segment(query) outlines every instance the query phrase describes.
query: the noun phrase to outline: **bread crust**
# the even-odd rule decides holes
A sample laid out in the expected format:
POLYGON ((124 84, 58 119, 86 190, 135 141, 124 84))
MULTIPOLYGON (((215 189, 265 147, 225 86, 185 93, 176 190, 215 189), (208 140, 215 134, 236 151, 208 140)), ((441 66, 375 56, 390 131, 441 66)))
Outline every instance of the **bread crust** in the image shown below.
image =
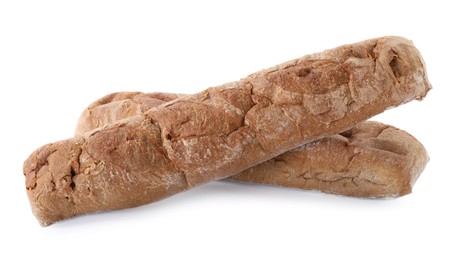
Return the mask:
POLYGON ((205 90, 194 95, 174 100, 148 110, 141 115, 93 130, 80 137, 72 138, 47 145, 33 152, 24 164, 27 191, 33 212, 43 226, 78 215, 137 206, 158 200, 207 182, 228 177, 301 145, 349 129, 360 122, 393 106, 397 106, 410 100, 423 98, 430 88, 421 56, 411 41, 398 37, 384 37, 344 46, 307 56, 252 74, 241 80, 205 90))
POLYGON ((409 134, 392 126, 382 124, 378 122, 367 121, 357 125, 350 130, 340 134, 334 135, 306 144, 228 178, 232 180, 308 190, 315 190, 332 194, 368 198, 379 198, 398 197, 411 193, 413 185, 424 169, 429 159, 428 155, 424 147, 419 141, 409 134))
MULTIPOLYGON (((415 182, 427 164, 429 157, 424 147, 418 140, 408 133, 395 127, 372 121, 362 122, 345 132, 327 137, 298 147, 269 160, 228 178, 230 180, 309 190, 314 190, 339 195, 370 198, 399 197, 410 193, 415 182)), ((184 96, 180 94, 161 93, 119 92, 110 94, 97 100, 84 110, 78 121, 76 129, 76 136, 82 135, 86 131, 95 129, 100 125, 110 124, 127 117, 134 116, 156 106, 184 96)))

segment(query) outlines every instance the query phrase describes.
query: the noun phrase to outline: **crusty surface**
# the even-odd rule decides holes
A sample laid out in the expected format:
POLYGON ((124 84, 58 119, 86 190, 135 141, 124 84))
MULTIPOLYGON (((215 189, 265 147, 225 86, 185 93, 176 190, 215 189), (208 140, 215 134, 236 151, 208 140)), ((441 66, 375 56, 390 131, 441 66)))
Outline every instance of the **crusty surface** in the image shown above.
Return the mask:
POLYGON ((427 152, 421 143, 411 135, 394 127, 376 122, 364 122, 343 133, 331 136, 306 144, 228 178, 234 180, 310 190, 317 190, 322 192, 340 195, 370 198, 397 197, 410 193, 415 182, 425 167, 429 159, 427 152))
MULTIPOLYGON (((423 145, 416 139, 408 133, 391 126, 371 121, 360 123, 348 131, 321 139, 301 146, 228 178, 232 180, 319 191, 340 195, 372 198, 395 197, 406 195, 412 191, 412 187, 418 177, 425 167, 429 159, 428 155, 423 145)), ((119 102, 130 103, 125 107, 140 106, 135 111, 142 111, 172 100, 176 98, 176 94, 154 93, 145 94, 138 92, 128 96, 129 92, 111 94, 97 100, 85 110, 80 117, 76 132, 77 137, 85 133, 78 130, 84 128, 79 125, 86 124, 85 128, 91 130, 100 125, 113 123, 111 114, 134 116, 138 113, 128 113, 119 110, 126 109, 119 102), (125 97, 112 100, 104 103, 104 109, 97 105, 102 100, 107 100, 108 96, 125 97), (139 98, 143 97, 141 102, 134 101, 131 96, 139 98), (164 99, 157 99, 158 95, 164 99)), ((118 120, 125 118, 119 116, 118 120)))
POLYGON ((132 116, 141 114, 151 108, 180 97, 186 96, 186 95, 167 93, 152 93, 130 92, 117 92, 105 96, 92 103, 88 108, 83 111, 78 121, 76 129, 76 135, 80 135, 86 132, 113 122, 132 116))
POLYGON ((141 116, 135 116, 121 122, 101 127, 82 136, 53 143, 38 149, 24 162, 24 173, 26 177, 26 187, 33 212, 43 226, 81 214, 132 207, 158 200, 207 182, 228 177, 308 142, 347 130, 360 122, 393 106, 397 106, 410 100, 423 98, 430 88, 421 56, 410 41, 397 37, 384 37, 344 46, 300 58, 253 74, 238 81, 211 88, 188 97, 180 98, 150 109, 141 116))

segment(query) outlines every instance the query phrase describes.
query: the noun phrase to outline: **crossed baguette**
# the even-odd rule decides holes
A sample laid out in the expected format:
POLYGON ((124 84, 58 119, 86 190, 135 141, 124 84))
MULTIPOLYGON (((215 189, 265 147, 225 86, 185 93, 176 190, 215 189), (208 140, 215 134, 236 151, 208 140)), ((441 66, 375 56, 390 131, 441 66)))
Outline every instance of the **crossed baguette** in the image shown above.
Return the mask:
MULTIPOLYGON (((322 192, 340 195, 370 198, 397 197, 410 193, 415 182, 420 174, 424 169, 429 158, 424 146, 415 138, 407 132, 378 122, 366 121, 358 124, 348 131, 327 137, 298 147, 260 164, 228 178, 230 180, 310 190, 317 190, 322 192)), ((164 93, 116 92, 105 96, 95 101, 83 111, 78 121, 75 134, 79 136, 94 129, 134 116, 139 115, 154 107, 162 105, 175 99, 188 96, 183 94, 164 93)))
POLYGON ((32 153, 24 163, 24 174, 26 178, 26 188, 33 213, 42 225, 49 225, 55 222, 83 214, 134 207, 159 200, 214 180, 227 178, 297 147, 350 129, 361 122, 387 109, 415 99, 422 99, 431 87, 426 74, 424 62, 420 54, 411 41, 398 37, 383 37, 343 46, 306 56, 254 73, 243 79, 216 87, 151 108, 142 114, 98 128, 83 135, 43 146, 32 153))

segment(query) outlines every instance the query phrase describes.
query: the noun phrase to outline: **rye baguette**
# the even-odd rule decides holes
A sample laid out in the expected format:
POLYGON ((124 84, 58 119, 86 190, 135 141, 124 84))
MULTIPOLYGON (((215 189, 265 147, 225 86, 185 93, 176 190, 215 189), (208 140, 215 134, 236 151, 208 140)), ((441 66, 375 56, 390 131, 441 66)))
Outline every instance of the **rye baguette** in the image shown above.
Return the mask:
MULTIPOLYGON (((418 140, 408 133, 391 126, 371 121, 362 122, 345 132, 320 139, 288 151, 278 156, 227 178, 231 180, 309 190, 314 190, 339 195, 369 198, 398 197, 411 193, 413 185, 425 167, 429 159, 428 155, 424 147, 418 140)), ((75 135, 79 136, 98 127, 140 114, 149 109, 186 95, 167 93, 119 92, 107 95, 95 101, 83 111, 77 125, 75 135)))
POLYGON ((33 212, 43 226, 58 221, 82 214, 133 207, 159 200, 207 182, 231 176, 301 145, 351 128, 358 123, 391 107, 416 99, 422 99, 430 88, 423 60, 418 51, 410 41, 399 37, 384 37, 344 46, 300 58, 254 73, 243 79, 206 90, 190 96, 174 100, 148 110, 141 115, 93 130, 80 137, 72 138, 43 146, 31 154, 24 164, 27 191, 33 212))

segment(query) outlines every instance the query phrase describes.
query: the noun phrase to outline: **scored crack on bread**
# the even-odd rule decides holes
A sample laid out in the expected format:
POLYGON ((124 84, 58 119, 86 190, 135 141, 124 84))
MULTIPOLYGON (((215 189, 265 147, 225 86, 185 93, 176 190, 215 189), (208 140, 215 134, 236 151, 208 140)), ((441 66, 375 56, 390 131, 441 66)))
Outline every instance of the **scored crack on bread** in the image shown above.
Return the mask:
MULTIPOLYGON (((394 127, 376 122, 371 121, 360 123, 348 131, 321 139, 301 146, 228 178, 232 180, 319 191, 340 195, 372 198, 395 197, 406 195, 412 191, 412 187, 420 174, 424 169, 429 158, 424 146, 410 134, 394 127)), ((81 113, 76 129, 76 137, 101 125, 106 125, 125 118, 139 114, 151 108, 185 95, 180 94, 164 93, 119 92, 107 95, 94 102, 81 113)))
POLYGON ((391 107, 416 99, 422 99, 430 88, 422 57, 411 41, 398 37, 383 37, 341 47, 302 57, 250 75, 238 81, 224 84, 187 97, 179 98, 148 110, 143 115, 131 117, 125 120, 93 130, 80 137, 72 138, 46 145, 33 152, 24 163, 24 174, 26 178, 26 188, 33 212, 43 226, 81 214, 134 207, 161 199, 210 181, 226 178, 301 145, 351 128, 358 123, 391 107))

